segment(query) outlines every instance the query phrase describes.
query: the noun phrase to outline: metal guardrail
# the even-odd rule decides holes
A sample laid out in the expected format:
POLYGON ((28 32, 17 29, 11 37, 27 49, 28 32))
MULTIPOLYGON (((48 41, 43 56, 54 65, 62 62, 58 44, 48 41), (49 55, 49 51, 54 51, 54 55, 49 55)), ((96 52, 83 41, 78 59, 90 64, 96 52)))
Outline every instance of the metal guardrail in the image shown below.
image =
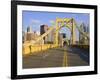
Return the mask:
POLYGON ((89 45, 72 45, 72 47, 76 47, 84 49, 89 49, 89 45))
POLYGON ((48 49, 58 47, 54 44, 47 44, 43 45, 35 45, 23 46, 23 51, 22 49, 23 53, 24 54, 35 54, 33 53, 38 52, 48 50, 48 49))

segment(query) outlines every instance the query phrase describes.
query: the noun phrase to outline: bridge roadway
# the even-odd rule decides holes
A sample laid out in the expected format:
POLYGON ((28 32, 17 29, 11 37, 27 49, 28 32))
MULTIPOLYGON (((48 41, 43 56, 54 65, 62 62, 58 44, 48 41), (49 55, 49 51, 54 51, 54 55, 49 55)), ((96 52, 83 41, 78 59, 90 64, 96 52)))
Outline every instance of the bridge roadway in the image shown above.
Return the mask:
POLYGON ((62 47, 62 48, 48 49, 50 50, 43 51, 36 53, 32 53, 29 55, 23 55, 23 68, 41 68, 56 67, 63 67, 78 66, 85 66, 89 65, 89 50, 85 50, 73 47, 62 47))

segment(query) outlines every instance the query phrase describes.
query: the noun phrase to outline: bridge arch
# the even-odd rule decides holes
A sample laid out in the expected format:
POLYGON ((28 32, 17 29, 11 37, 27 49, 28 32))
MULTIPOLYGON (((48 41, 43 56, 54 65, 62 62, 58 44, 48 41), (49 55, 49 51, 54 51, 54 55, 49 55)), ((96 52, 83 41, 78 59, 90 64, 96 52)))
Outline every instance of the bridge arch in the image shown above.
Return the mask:
POLYGON ((74 19, 73 18, 69 19, 71 18, 63 18, 65 19, 60 18, 56 18, 56 30, 55 39, 55 43, 58 47, 59 43, 58 45, 58 36, 59 32, 62 27, 66 27, 66 28, 70 29, 71 33, 71 37, 70 42, 71 40, 71 45, 75 45, 76 39, 76 35, 75 28, 76 30, 74 19))

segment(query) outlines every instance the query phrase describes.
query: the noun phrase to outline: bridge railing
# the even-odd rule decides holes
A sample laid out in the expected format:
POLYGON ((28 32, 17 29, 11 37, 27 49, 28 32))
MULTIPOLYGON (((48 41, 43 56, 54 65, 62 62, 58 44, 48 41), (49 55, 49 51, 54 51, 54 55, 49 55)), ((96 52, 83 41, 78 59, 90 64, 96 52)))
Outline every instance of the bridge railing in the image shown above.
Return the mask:
POLYGON ((37 52, 48 50, 48 49, 58 47, 54 44, 45 44, 43 45, 30 45, 28 46, 24 45, 23 48, 22 53, 23 51, 23 55, 28 54, 35 54, 37 52))
POLYGON ((84 49, 89 49, 89 45, 71 45, 72 47, 76 47, 84 49))

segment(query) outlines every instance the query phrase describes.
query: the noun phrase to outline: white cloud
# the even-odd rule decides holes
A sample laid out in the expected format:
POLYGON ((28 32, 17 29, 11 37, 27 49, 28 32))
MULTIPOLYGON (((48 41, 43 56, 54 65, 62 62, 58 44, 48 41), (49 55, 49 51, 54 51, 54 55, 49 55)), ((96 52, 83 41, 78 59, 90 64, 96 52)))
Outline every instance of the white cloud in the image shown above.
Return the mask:
POLYGON ((34 24, 39 24, 40 22, 41 21, 32 19, 31 21, 31 25, 34 24))

